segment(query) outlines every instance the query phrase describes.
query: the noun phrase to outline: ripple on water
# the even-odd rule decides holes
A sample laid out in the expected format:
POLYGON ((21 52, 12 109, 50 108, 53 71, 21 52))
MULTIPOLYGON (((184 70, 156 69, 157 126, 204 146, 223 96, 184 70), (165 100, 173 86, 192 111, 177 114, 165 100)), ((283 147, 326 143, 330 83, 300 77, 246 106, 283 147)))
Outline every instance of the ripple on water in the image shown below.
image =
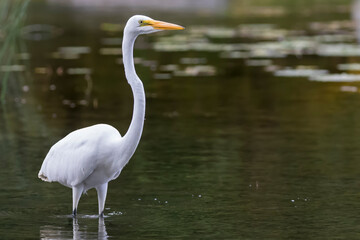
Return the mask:
MULTIPOLYGON (((95 219, 99 218, 99 215, 93 215, 81 214, 77 214, 76 217, 78 219, 95 219)), ((58 218, 73 219, 73 215, 69 214, 65 215, 56 215, 53 217, 58 218)), ((104 217, 106 217, 105 215, 104 217)))
POLYGON ((120 216, 124 214, 125 213, 123 213, 119 211, 113 211, 109 213, 106 215, 111 216, 120 216))

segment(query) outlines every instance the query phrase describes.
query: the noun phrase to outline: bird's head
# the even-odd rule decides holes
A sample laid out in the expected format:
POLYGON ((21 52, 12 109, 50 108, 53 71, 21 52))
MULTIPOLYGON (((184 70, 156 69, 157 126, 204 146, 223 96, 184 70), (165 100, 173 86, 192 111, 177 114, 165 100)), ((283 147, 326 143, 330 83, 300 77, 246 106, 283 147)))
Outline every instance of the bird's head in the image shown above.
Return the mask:
POLYGON ((167 30, 181 30, 185 28, 181 26, 174 24, 161 21, 155 20, 149 17, 141 15, 135 15, 130 18, 127 22, 125 27, 125 31, 130 32, 137 35, 143 34, 147 34, 160 31, 167 30))

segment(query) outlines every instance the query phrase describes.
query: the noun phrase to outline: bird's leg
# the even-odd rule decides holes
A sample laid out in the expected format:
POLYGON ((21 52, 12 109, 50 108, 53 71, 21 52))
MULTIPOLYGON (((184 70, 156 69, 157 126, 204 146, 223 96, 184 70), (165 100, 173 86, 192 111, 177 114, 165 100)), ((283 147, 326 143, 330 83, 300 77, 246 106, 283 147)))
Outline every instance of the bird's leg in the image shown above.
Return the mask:
POLYGON ((73 206, 73 211, 72 213, 73 217, 76 217, 77 212, 77 208, 81 195, 82 194, 84 189, 83 185, 80 185, 72 187, 73 206))
POLYGON ((107 193, 108 183, 103 183, 105 184, 99 185, 96 188, 98 196, 98 201, 99 213, 99 217, 103 217, 104 215, 104 209, 106 198, 107 193))

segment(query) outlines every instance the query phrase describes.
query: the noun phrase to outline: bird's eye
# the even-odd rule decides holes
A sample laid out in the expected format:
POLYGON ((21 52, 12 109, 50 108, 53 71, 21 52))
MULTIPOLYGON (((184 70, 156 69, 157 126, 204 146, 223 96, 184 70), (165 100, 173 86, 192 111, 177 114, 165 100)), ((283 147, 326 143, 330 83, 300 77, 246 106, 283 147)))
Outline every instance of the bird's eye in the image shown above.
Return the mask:
POLYGON ((141 24, 143 24, 143 21, 141 20, 138 22, 141 24))

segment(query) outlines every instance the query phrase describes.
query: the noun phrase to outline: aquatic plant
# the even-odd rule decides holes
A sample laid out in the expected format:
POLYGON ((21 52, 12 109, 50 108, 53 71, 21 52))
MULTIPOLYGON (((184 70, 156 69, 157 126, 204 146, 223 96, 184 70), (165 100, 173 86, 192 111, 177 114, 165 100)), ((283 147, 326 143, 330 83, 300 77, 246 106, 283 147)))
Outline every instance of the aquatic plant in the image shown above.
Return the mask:
POLYGON ((7 91, 8 87, 8 80, 10 79, 11 73, 16 72, 23 71, 25 66, 18 64, 18 60, 22 58, 20 53, 24 52, 24 46, 19 39, 20 37, 21 28, 23 25, 26 14, 26 10, 30 1, 31 0, 2 0, 0 3, 0 64, 0 82, 1 86, 0 101, 3 102, 5 101, 5 95, 7 91))

